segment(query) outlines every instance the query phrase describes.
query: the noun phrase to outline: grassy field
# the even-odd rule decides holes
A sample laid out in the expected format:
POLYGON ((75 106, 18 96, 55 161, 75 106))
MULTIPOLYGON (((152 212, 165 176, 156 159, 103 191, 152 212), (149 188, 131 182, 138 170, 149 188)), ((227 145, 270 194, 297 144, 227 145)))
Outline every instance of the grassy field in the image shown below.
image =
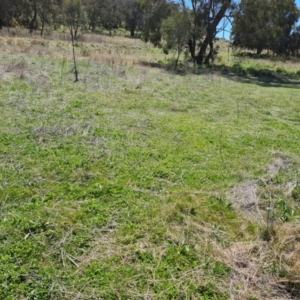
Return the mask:
POLYGON ((300 62, 255 59, 227 53, 228 46, 223 40, 219 57, 212 68, 195 68, 185 63, 175 72, 171 60, 158 49, 129 38, 98 36, 84 36, 76 45, 80 82, 74 83, 70 43, 61 35, 55 38, 19 37, 1 33, 0 42, 0 299, 73 299, 269 299, 300 299, 300 104, 300 62))

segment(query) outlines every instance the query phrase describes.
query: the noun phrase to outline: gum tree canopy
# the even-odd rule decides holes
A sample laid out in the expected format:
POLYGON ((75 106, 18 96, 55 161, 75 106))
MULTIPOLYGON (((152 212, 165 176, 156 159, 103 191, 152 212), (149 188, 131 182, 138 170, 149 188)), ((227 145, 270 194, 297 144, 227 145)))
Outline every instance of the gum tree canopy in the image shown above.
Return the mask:
POLYGON ((259 55, 264 49, 269 49, 278 54, 288 54, 294 50, 295 39, 298 35, 296 25, 300 15, 299 9, 296 4, 295 0, 241 0, 235 13, 234 18, 231 37, 233 41, 233 45, 250 49, 255 49, 259 55))

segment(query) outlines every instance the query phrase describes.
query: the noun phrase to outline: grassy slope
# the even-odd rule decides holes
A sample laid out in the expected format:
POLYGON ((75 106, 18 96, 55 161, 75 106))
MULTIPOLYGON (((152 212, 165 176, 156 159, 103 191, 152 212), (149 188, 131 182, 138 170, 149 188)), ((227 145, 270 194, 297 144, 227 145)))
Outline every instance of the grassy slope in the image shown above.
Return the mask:
POLYGON ((258 78, 229 76, 204 70, 174 73, 161 68, 151 68, 151 63, 163 58, 158 51, 137 42, 131 47, 131 40, 109 39, 78 44, 80 82, 73 84, 69 44, 62 41, 0 37, 0 105, 1 109, 0 144, 0 299, 230 299, 287 299, 298 294, 299 267, 297 241, 300 231, 296 183, 299 178, 299 150, 300 128, 299 82, 290 80, 280 83, 258 78), (239 201, 253 191, 259 208, 248 211, 239 201), (149 62, 149 66, 141 66, 142 61, 149 62), (266 207, 272 208, 268 218, 266 207))

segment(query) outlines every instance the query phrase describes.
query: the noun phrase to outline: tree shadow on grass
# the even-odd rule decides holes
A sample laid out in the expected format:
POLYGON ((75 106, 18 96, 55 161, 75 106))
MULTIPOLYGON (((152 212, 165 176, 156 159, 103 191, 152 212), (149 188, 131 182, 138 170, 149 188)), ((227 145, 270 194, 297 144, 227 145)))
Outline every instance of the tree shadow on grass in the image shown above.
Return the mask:
POLYGON ((251 84, 255 84, 266 87, 280 87, 293 88, 300 89, 300 74, 298 73, 287 72, 283 69, 278 67, 276 70, 269 69, 264 67, 243 67, 240 63, 236 63, 230 67, 222 65, 213 67, 214 70, 218 71, 220 75, 229 79, 230 80, 238 82, 251 84))
POLYGON ((255 76, 247 75, 225 74, 221 74, 222 77, 225 77, 230 80, 242 83, 254 84, 265 87, 278 87, 282 88, 283 87, 287 88, 300 89, 300 78, 295 78, 287 76, 255 76))
POLYGON ((241 64, 237 63, 231 66, 219 65, 215 65, 207 67, 205 66, 193 66, 192 64, 188 65, 180 66, 178 69, 174 70, 174 64, 166 64, 158 62, 159 63, 141 61, 140 64, 147 67, 154 68, 158 68, 170 73, 183 76, 189 74, 202 75, 206 75, 211 77, 215 74, 233 81, 244 83, 253 84, 259 85, 265 87, 283 87, 287 88, 300 89, 300 72, 296 73, 287 72, 280 68, 273 70, 262 67, 261 68, 253 67, 243 67, 241 64))

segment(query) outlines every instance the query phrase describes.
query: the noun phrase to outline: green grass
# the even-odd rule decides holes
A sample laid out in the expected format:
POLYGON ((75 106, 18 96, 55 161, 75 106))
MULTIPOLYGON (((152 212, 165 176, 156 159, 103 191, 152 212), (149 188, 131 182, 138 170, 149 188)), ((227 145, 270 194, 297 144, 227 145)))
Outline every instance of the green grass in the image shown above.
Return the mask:
MULTIPOLYGON (((299 230, 299 187, 286 192, 287 185, 299 181, 300 108, 298 101, 299 82, 294 78, 291 85, 273 83, 271 79, 263 84, 257 79, 244 81, 235 76, 223 76, 218 72, 206 74, 206 68, 175 73, 162 68, 152 68, 139 63, 135 56, 150 61, 159 56, 158 50, 128 48, 117 55, 116 45, 94 46, 107 58, 98 60, 89 42, 78 50, 80 81, 73 84, 73 74, 68 72, 72 67, 68 43, 50 40, 43 44, 36 42, 23 49, 31 41, 4 37, 1 46, 5 51, 1 52, 0 102, 1 116, 0 123, 0 299, 228 299, 236 295, 250 299, 263 294, 258 283, 247 290, 242 287, 243 277, 228 253, 236 244, 253 245, 251 255, 257 258, 259 274, 274 276, 292 282, 298 280, 297 263, 291 259, 282 263, 277 259, 281 253, 293 253, 292 247, 297 241, 289 240, 281 245, 279 239, 299 230), (251 181, 259 182, 260 218, 252 217, 235 205, 232 194, 236 186, 251 181), (267 169, 278 159, 284 162, 273 175, 267 169), (267 245, 262 238, 269 225, 274 229, 267 245), (271 265, 261 261, 256 249, 263 249, 271 265), (267 220, 266 208, 272 205, 272 219, 267 220)), ((276 299, 276 287, 270 286, 270 299, 276 299)))

